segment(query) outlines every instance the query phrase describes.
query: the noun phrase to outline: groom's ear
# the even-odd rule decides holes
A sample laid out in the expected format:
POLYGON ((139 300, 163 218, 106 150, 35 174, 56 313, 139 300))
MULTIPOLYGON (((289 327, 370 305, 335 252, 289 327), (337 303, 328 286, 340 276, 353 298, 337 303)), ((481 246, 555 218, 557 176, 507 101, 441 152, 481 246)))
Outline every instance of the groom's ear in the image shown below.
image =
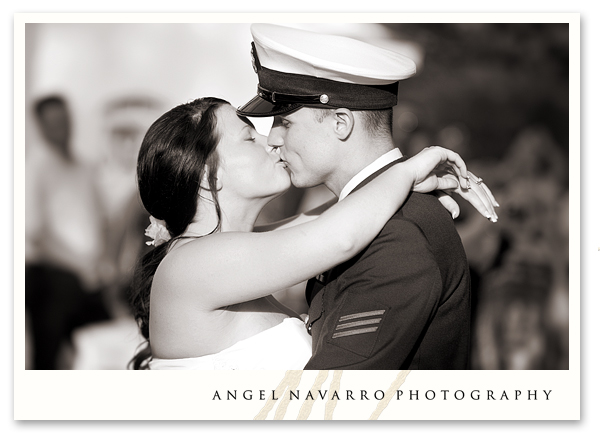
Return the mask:
POLYGON ((334 130, 335 134, 339 140, 345 141, 349 137, 352 132, 354 128, 355 120, 353 113, 349 110, 345 108, 339 108, 334 110, 334 115, 333 115, 335 123, 334 130))

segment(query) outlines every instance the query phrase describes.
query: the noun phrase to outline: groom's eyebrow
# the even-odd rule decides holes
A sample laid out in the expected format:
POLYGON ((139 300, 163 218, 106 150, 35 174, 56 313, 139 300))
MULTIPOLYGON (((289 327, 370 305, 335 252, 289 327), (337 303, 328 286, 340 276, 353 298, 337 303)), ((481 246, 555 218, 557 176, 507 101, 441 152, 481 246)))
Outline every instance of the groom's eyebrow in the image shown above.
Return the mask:
POLYGON ((274 117, 273 122, 273 126, 279 126, 284 122, 282 121, 287 121, 286 117, 277 115, 277 116, 274 117))

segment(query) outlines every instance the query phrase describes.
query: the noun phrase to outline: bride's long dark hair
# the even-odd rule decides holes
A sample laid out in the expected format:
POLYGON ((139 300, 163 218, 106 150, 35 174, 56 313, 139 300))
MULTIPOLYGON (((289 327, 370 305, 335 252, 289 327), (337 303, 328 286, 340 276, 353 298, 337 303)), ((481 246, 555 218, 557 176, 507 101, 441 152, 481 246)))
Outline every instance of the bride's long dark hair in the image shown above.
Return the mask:
POLYGON ((208 188, 214 201, 218 218, 217 230, 221 222, 221 213, 218 202, 217 183, 218 155, 215 149, 219 141, 216 110, 229 102, 216 98, 203 98, 177 106, 163 115, 151 125, 144 138, 139 152, 137 166, 137 179, 140 198, 147 212, 157 219, 164 220, 172 239, 152 249, 138 260, 134 273, 132 287, 129 301, 132 312, 146 341, 130 362, 129 366, 136 370, 148 368, 148 362, 152 357, 149 335, 150 294, 153 278, 158 266, 167 253, 170 243, 175 239, 180 238, 196 214, 198 197, 203 177, 208 183, 208 188))

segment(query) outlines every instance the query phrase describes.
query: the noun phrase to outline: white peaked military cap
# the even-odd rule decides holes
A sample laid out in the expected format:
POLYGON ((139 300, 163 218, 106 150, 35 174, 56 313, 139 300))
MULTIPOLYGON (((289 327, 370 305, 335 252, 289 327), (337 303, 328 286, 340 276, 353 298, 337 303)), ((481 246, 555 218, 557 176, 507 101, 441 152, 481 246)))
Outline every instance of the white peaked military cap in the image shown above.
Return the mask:
POLYGON ((304 106, 323 108, 347 108, 353 110, 373 110, 390 108, 397 104, 398 82, 416 74, 416 65, 410 58, 398 53, 347 37, 330 35, 270 24, 253 24, 251 28, 252 38, 252 63, 259 80, 257 96, 238 109, 238 114, 252 117, 272 116, 289 112, 304 106))

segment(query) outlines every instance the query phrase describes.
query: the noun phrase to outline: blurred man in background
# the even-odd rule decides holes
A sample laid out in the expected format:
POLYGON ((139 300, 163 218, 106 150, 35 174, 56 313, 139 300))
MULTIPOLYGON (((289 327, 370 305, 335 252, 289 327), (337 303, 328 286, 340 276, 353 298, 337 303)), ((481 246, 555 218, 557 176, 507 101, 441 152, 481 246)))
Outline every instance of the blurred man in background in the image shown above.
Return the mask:
POLYGON ((97 266, 104 248, 102 233, 102 218, 97 190, 92 173, 74 159, 70 143, 71 127, 71 117, 66 100, 61 96, 48 96, 39 100, 34 107, 36 121, 44 142, 27 160, 26 175, 26 307, 30 321, 33 360, 31 367, 35 369, 55 369, 70 368, 69 355, 58 355, 69 351, 72 333, 74 329, 90 322, 108 319, 109 315, 99 290, 100 282, 97 266))

